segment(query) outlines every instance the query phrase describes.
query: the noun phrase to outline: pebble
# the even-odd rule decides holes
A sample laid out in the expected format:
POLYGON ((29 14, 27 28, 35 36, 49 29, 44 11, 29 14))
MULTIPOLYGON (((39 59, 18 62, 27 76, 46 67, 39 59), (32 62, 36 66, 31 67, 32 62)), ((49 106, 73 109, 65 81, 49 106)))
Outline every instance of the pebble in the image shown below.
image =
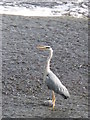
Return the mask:
POLYGON ((53 105, 52 100, 47 100, 43 102, 44 107, 45 106, 49 106, 52 107, 53 105))

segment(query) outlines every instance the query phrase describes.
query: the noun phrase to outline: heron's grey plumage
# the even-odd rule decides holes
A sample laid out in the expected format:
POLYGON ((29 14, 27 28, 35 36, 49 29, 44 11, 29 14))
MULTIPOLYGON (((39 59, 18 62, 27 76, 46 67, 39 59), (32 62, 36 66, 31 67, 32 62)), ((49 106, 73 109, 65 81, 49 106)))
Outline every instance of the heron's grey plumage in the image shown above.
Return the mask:
POLYGON ((65 98, 65 99, 70 97, 70 95, 67 89, 61 82, 55 74, 51 71, 48 73, 47 73, 46 77, 46 81, 45 81, 49 89, 52 90, 58 94, 63 95, 61 96, 65 98))

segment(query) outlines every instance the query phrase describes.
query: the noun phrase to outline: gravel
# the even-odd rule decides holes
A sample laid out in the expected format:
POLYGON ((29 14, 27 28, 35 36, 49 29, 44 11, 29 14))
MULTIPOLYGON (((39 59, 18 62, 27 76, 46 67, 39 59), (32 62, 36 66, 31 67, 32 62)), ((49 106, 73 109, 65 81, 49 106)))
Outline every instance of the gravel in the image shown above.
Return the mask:
POLYGON ((44 118, 88 118, 88 19, 80 19, 69 17, 33 17, 11 16, 7 15, 3 15, 2 18, 2 117, 29 118, 41 117, 44 118), (52 96, 52 91, 48 90, 48 89, 43 82, 43 75, 44 65, 46 61, 48 54, 47 52, 42 52, 37 50, 36 47, 38 45, 50 45, 54 51, 54 55, 51 62, 51 68, 54 73, 58 76, 61 81, 68 89, 70 93, 71 97, 70 99, 64 100, 60 95, 56 94, 56 104, 55 109, 53 112, 52 107, 43 105, 46 100, 51 100, 52 96))

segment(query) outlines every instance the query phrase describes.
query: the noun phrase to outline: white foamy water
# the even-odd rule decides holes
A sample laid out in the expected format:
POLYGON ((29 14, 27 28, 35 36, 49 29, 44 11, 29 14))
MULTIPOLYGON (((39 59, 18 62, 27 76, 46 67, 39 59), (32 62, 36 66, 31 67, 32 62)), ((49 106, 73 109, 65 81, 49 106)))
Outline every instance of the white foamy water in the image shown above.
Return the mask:
POLYGON ((17 4, 13 2, 6 2, 4 3, 0 2, 0 14, 6 14, 15 15, 30 16, 42 16, 46 17, 50 16, 48 17, 60 16, 67 15, 79 18, 82 17, 87 17, 88 15, 88 6, 83 2, 80 4, 76 2, 67 2, 65 3, 66 2, 62 3, 64 2, 59 2, 51 3, 53 2, 49 3, 51 2, 48 3, 44 2, 46 3, 40 2, 42 3, 35 3, 35 1, 32 5, 32 3, 21 3, 17 4))
POLYGON ((9 14, 16 15, 29 16, 51 16, 52 15, 51 10, 50 8, 46 8, 38 7, 30 9, 23 7, 11 7, 9 6, 4 8, 3 6, 0 6, 0 14, 9 14))

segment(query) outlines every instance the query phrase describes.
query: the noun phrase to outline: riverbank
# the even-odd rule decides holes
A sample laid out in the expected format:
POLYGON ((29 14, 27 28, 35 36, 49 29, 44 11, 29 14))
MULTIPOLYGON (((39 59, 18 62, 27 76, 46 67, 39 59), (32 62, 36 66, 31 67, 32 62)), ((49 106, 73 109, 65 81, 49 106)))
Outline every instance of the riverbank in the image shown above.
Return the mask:
POLYGON ((70 17, 56 17, 52 18, 48 17, 29 17, 15 16, 3 15, 2 18, 2 113, 3 117, 11 117, 20 118, 22 117, 27 118, 31 117, 32 118, 36 117, 53 118, 88 118, 88 23, 87 19, 78 19, 70 17), (56 104, 55 111, 52 111, 50 107, 43 105, 43 101, 47 100, 52 98, 51 92, 48 88, 44 86, 43 81, 43 71, 47 56, 47 52, 41 52, 36 49, 36 45, 50 45, 54 51, 54 55, 51 62, 51 68, 54 73, 58 76, 61 81, 68 89, 70 93, 71 97, 70 99, 64 100, 61 96, 56 94, 56 104))

